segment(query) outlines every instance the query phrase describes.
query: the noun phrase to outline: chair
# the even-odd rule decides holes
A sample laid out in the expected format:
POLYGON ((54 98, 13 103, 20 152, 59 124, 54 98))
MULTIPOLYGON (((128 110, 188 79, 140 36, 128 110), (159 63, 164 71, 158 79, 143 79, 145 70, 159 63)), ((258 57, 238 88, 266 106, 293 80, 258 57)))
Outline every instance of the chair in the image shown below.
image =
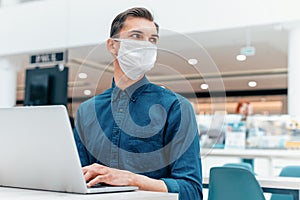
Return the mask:
MULTIPOLYGON (((284 177, 300 177, 300 166, 287 166, 283 168, 279 175, 279 176, 284 177)), ((271 199, 269 200, 293 200, 293 196, 292 195, 284 194, 272 194, 271 199)))
POLYGON ((265 200, 265 198, 262 189, 256 179, 253 173, 247 169, 240 168, 234 167, 214 167, 210 169, 209 185, 209 189, 208 200, 265 200))
POLYGON ((252 172, 253 174, 253 170, 251 164, 242 162, 243 163, 227 163, 222 166, 225 167, 233 167, 246 169, 252 172))

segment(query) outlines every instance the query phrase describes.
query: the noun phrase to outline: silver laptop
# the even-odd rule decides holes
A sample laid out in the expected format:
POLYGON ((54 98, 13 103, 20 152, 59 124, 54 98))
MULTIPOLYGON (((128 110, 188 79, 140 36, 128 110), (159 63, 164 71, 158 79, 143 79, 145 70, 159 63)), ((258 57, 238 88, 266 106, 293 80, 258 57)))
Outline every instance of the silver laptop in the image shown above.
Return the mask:
POLYGON ((88 194, 89 193, 132 191, 138 189, 136 186, 102 186, 95 188, 87 188, 85 180, 82 171, 80 162, 67 111, 64 106, 44 106, 40 107, 26 107, 4 108, 0 108, 0 186, 4 186, 65 192, 88 194))

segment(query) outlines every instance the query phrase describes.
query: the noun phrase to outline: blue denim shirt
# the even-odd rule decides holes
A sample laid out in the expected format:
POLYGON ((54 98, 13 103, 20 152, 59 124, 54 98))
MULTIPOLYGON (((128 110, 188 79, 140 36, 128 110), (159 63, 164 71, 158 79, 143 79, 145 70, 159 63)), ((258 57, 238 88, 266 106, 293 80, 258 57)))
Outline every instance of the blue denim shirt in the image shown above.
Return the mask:
POLYGON ((194 112, 188 100, 179 95, 161 87, 151 83, 144 76, 144 78, 122 91, 113 83, 112 87, 103 93, 88 100, 80 105, 77 112, 74 134, 82 166, 97 163, 111 167, 126 170, 147 176, 151 178, 164 180, 169 192, 174 193, 179 193, 179 200, 195 200, 202 199, 202 174, 198 133, 194 112))

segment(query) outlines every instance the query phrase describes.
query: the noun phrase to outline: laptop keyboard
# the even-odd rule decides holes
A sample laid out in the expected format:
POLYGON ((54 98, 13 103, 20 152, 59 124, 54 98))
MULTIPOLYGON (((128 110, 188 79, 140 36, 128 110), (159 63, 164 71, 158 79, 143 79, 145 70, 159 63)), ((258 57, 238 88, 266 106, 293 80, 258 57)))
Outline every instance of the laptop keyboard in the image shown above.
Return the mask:
POLYGON ((110 185, 102 183, 99 183, 95 185, 90 188, 101 188, 105 187, 110 186, 110 185))

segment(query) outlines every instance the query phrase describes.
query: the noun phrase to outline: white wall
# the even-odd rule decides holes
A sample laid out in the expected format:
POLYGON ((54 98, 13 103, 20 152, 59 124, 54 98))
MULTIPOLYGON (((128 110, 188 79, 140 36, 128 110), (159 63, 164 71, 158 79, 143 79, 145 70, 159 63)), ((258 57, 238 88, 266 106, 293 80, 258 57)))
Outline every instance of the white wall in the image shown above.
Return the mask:
POLYGON ((0 56, 5 55, 21 53, 25 53, 38 50, 66 47, 67 43, 67 15, 66 11, 68 7, 66 1, 58 0, 49 0, 47 1, 39 1, 23 4, 19 4, 16 6, 3 7, 0 11, 0 56))
POLYGON ((26 53, 36 51, 40 52, 51 49, 58 49, 95 44, 105 41, 109 34, 109 27, 112 20, 116 14, 130 7, 137 6, 145 6, 153 11, 155 18, 163 29, 167 29, 178 32, 195 32, 229 28, 235 27, 273 23, 295 20, 300 20, 300 14, 299 10, 300 4, 300 0, 257 0, 247 1, 229 0, 225 1, 217 0, 212 0, 208 1, 202 0, 181 0, 163 1, 141 0, 137 1, 131 0, 122 1, 118 0, 45 0, 41 1, 35 1, 28 3, 15 6, 4 7, 0 9, 0 56, 21 53, 26 53))

